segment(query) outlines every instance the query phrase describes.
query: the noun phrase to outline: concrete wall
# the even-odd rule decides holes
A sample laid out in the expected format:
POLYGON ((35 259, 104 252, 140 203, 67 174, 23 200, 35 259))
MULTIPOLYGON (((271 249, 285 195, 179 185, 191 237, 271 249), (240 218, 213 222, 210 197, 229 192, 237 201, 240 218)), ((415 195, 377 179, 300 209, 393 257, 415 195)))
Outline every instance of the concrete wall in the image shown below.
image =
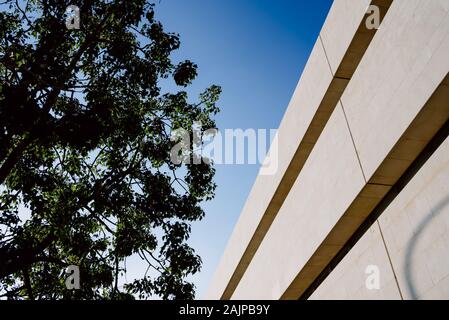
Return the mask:
MULTIPOLYGON (((308 289, 382 200, 442 127, 449 117, 449 5, 447 0, 336 0, 323 27, 279 129, 279 166, 274 175, 258 176, 229 242, 206 296, 211 299, 297 299, 308 289), (366 30, 365 23, 368 4, 378 5, 382 10, 382 24, 378 31, 366 30)), ((406 187, 312 296, 312 298, 422 298, 429 296, 446 296, 449 282, 446 278, 449 267, 448 259, 438 258, 448 245, 446 229, 442 229, 442 223, 426 229, 432 239, 416 247, 412 259, 418 260, 412 264, 416 280, 416 293, 406 291, 407 279, 404 264, 409 237, 406 221, 414 228, 421 217, 417 212, 412 222, 401 204, 409 196, 406 187), (368 292, 364 286, 364 266, 372 262, 380 268, 382 275, 382 291, 368 292), (422 264, 426 258, 432 265, 422 264), (399 211, 403 214, 393 218, 399 211)), ((427 186, 429 194, 415 186, 430 181, 436 161, 447 171, 449 165, 441 159, 449 155, 447 147, 440 147, 438 159, 426 165, 408 189, 418 188, 425 199, 415 205, 437 206, 439 185, 427 186)), ((415 192, 414 197, 420 200, 421 193, 415 192)))
POLYGON ((310 300, 325 299, 380 299, 382 300, 401 299, 401 297, 383 240, 378 223, 376 222, 357 243, 312 295, 310 300), (375 274, 372 272, 379 272, 379 290, 366 286, 366 282, 370 280, 368 277, 375 274), (378 269, 374 271, 370 268, 373 266, 378 269))
POLYGON ((422 299, 449 298, 449 138, 444 143, 386 210, 379 219, 379 225, 383 233, 385 241, 398 282, 404 299, 418 298, 422 299))
POLYGON ((390 205, 376 222, 358 242, 312 295, 311 299, 432 299, 449 299, 449 138, 445 141, 390 205), (369 275, 365 272, 368 265, 378 266, 380 271, 380 285, 379 290, 370 290, 366 287, 365 283, 369 275))
MULTIPOLYGON (((425 144, 432 132, 423 132, 423 138, 412 134, 408 138, 409 144, 402 155, 388 155, 392 149, 422 109, 437 87, 449 72, 449 11, 447 1, 424 0, 395 0, 392 5, 379 30, 365 54, 351 81, 348 85, 341 99, 366 179, 378 184, 393 184, 399 176, 393 172, 407 166, 413 158, 415 150, 425 144), (391 162, 381 171, 377 171, 380 165, 388 156, 391 162), (412 156, 407 155, 408 150, 412 156)), ((429 125, 437 123, 442 124, 447 118, 448 111, 447 104, 442 103, 438 105, 440 113, 434 112, 425 119, 425 124, 429 125)))

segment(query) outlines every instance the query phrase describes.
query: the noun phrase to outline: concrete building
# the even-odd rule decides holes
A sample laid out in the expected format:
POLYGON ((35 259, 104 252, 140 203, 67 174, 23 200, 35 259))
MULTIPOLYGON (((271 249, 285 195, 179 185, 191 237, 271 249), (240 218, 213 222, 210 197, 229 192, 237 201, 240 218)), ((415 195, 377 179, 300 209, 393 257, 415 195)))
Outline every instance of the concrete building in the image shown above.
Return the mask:
POLYGON ((335 0, 310 56, 278 131, 278 167, 274 175, 258 175, 205 297, 211 299, 408 299, 449 298, 449 110, 449 0, 335 0), (369 27, 377 19, 380 24, 377 29, 369 27))

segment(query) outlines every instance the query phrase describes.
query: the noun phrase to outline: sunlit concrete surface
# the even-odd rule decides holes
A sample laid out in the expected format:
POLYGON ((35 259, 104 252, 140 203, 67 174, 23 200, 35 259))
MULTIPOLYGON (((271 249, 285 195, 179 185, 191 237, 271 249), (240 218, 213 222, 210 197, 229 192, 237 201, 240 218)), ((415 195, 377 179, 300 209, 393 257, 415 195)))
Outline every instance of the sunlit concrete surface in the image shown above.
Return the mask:
POLYGON ((446 139, 436 152, 410 182, 366 233, 312 295, 310 299, 398 299, 402 298, 407 299, 417 298, 426 299, 449 299, 449 139, 446 139), (379 268, 380 284, 378 288, 367 288, 366 281, 369 276, 367 266, 375 266, 379 268))
MULTIPOLYGON (((388 299, 442 297, 449 298, 449 254, 449 233, 442 223, 428 222, 424 231, 419 231, 419 224, 427 212, 449 193, 444 181, 448 185, 449 152, 446 141, 418 171, 404 189, 398 187, 403 175, 417 167, 416 163, 441 134, 449 117, 449 6, 447 0, 335 0, 278 130, 278 168, 274 175, 258 175, 205 297, 212 299, 299 299, 310 293, 313 299, 349 298, 388 299), (399 193, 354 246, 351 241, 393 191, 401 189, 399 193), (367 290, 364 265, 369 265, 371 260, 379 268, 381 289, 367 290), (380 10, 380 29, 367 30, 366 23, 368 5, 376 5, 380 10), (407 253, 407 246, 416 233, 425 240, 414 246, 413 254, 407 253), (404 208, 414 201, 423 211, 404 208), (337 260, 343 251, 350 251, 343 259, 337 260), (331 272, 326 272, 334 263, 339 263, 331 272), (409 283, 412 277, 417 278, 414 286, 409 283)), ((442 212, 438 219, 449 220, 442 212)))
POLYGON ((387 252, 384 245, 378 224, 376 222, 364 235, 351 250, 349 254, 344 258, 326 279, 315 291, 310 298, 311 300, 322 299, 378 299, 382 300, 401 299, 401 295, 397 285, 387 252), (367 287, 366 282, 371 272, 370 266, 378 267, 379 277, 379 286, 375 288, 367 287))
POLYGON ((391 258, 391 262, 404 298, 439 299, 449 298, 449 138, 444 143, 389 207, 385 211, 379 219, 379 224, 384 236, 386 247, 391 258))

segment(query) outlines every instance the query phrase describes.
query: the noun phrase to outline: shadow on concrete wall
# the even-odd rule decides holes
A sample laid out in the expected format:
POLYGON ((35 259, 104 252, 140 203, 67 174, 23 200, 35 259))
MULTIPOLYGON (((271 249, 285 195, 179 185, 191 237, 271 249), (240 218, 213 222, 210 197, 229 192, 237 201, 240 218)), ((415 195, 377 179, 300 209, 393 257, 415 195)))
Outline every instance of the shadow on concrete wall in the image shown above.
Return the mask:
POLYGON ((418 299, 418 296, 415 285, 413 281, 412 262, 413 255, 420 237, 430 222, 430 221, 443 212, 443 210, 449 203, 449 195, 448 195, 434 207, 428 215, 420 222, 413 235, 410 239, 407 246, 405 260, 405 275, 408 292, 410 293, 411 299, 415 300, 418 299))

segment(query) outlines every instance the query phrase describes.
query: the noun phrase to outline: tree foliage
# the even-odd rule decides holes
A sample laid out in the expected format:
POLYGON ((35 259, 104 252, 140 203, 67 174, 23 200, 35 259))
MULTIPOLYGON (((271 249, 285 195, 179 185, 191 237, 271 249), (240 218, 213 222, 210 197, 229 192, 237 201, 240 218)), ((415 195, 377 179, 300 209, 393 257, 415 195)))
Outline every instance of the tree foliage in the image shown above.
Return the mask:
POLYGON ((175 164, 170 161, 170 151, 176 142, 170 139, 170 133, 177 128, 190 129, 195 121, 201 121, 204 129, 216 127, 213 117, 218 111, 217 101, 221 88, 211 85, 195 103, 190 102, 184 88, 197 76, 197 66, 190 61, 172 62, 170 54, 180 46, 179 35, 166 32, 161 23, 154 19, 154 5, 144 0, 122 1, 77 0, 81 15, 80 30, 69 30, 65 24, 66 7, 73 3, 64 0, 24 1, 7 0, 0 3, 0 295, 12 299, 119 299, 155 296, 165 298, 189 299, 194 297, 194 287, 186 278, 200 270, 201 260, 187 243, 191 223, 204 217, 201 202, 212 198, 215 186, 213 180, 214 170, 210 163, 192 164, 175 164), (118 279, 126 270, 126 258, 138 254, 149 269, 142 277, 119 287, 118 279), (81 289, 67 290, 63 270, 69 265, 78 265, 81 273, 81 289), (174 93, 162 93, 161 79, 173 79, 179 89, 174 93))

